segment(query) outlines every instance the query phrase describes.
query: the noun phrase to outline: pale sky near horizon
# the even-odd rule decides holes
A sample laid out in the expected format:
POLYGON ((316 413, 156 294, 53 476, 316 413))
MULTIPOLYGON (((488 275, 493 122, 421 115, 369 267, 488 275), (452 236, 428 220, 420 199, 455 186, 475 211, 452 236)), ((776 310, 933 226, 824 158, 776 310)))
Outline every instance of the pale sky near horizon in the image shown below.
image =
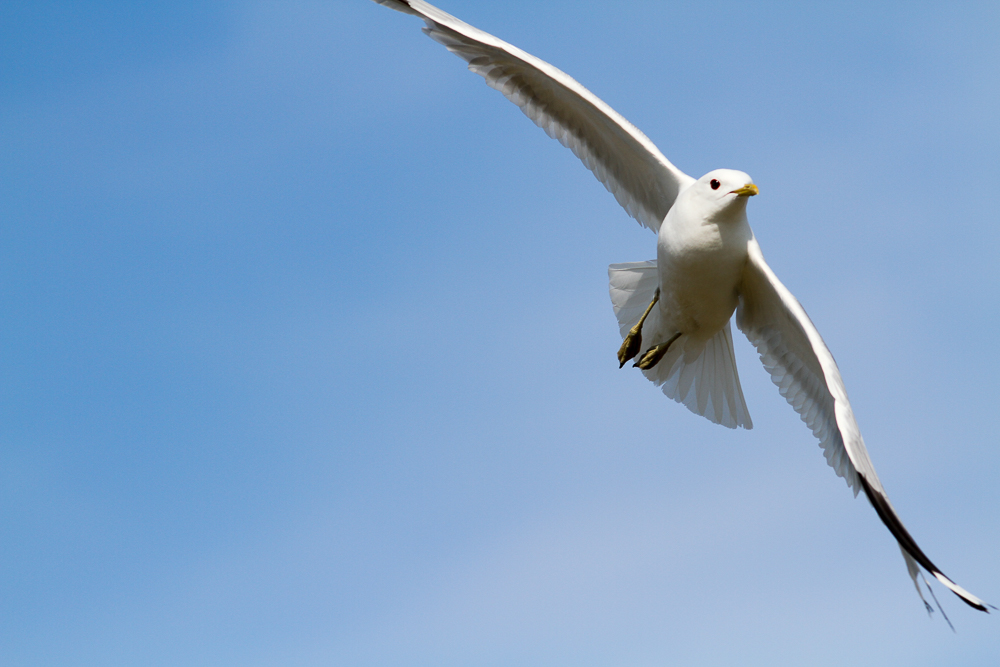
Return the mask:
MULTIPOLYGON (((6 3, 0 18, 0 665, 349 665, 354 666, 985 665, 1000 656, 1000 615, 975 612, 938 585, 935 589, 958 634, 936 614, 928 621, 894 542, 871 508, 828 468, 813 437, 772 385, 749 344, 737 333, 737 356, 754 430, 730 431, 692 414, 614 358, 620 341, 607 290, 607 264, 653 258, 656 243, 574 157, 421 30, 421 21, 363 0, 321 2, 6 3)), ((565 70, 643 130, 676 166, 695 177, 718 166, 746 170, 760 187, 747 212, 770 266, 805 306, 839 363, 876 469, 902 519, 931 559, 966 589, 1000 607, 1000 452, 998 441, 1000 266, 1000 7, 995 3, 627 3, 442 0, 440 8, 565 70)))

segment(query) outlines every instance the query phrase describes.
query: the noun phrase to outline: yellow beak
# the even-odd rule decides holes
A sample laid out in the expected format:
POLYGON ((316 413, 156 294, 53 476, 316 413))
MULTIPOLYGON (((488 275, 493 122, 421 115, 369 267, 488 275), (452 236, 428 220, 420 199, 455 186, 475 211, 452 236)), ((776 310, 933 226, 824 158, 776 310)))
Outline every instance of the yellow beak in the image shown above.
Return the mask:
POLYGON ((733 194, 736 194, 740 196, 753 196, 758 194, 759 190, 755 184, 750 183, 730 192, 733 194))

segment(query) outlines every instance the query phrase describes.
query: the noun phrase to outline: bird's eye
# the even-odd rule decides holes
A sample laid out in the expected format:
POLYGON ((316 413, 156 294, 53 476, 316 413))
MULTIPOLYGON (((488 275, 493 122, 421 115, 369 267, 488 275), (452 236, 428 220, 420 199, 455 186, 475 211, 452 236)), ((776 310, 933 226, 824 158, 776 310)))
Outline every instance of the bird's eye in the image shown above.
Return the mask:
POLYGON ((721 185, 720 181, 716 179, 713 179, 710 181, 710 185, 713 190, 718 190, 721 185))

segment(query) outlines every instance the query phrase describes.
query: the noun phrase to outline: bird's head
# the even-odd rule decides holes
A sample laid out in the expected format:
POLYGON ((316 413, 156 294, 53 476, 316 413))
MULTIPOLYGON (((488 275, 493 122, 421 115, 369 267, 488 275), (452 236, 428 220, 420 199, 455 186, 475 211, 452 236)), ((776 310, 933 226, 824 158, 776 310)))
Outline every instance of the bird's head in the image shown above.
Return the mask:
POLYGON ((744 172, 726 169, 717 169, 706 174, 696 181, 691 187, 691 193, 698 201, 699 206, 705 209, 706 217, 729 216, 744 211, 749 197, 758 194, 759 190, 750 177, 744 172))

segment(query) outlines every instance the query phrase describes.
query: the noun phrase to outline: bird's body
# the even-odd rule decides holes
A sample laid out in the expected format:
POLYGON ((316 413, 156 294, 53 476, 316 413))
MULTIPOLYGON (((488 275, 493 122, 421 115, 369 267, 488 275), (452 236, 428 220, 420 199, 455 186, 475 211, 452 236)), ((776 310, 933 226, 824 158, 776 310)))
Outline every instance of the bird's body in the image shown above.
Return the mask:
POLYGON ((735 310, 737 325, 755 347, 773 382, 819 441, 828 462, 857 494, 863 492, 899 545, 916 590, 923 598, 918 579, 922 567, 970 606, 987 612, 987 604, 950 580, 924 554, 902 524, 876 475, 834 358, 801 305, 767 265, 747 220, 747 200, 759 191, 745 172, 720 169, 695 179, 673 166, 643 133, 572 78, 551 65, 420 0, 374 0, 390 8, 423 18, 427 34, 467 62, 468 67, 515 104, 535 123, 574 152, 637 221, 657 233, 657 260, 610 265, 609 272, 611 299, 624 341, 618 355, 620 364, 637 357, 636 366, 669 397, 714 422, 733 428, 752 426, 737 372, 730 322, 735 310))
POLYGON ((747 196, 732 195, 731 190, 751 182, 747 175, 727 170, 718 170, 697 181, 681 192, 662 223, 657 237, 657 265, 659 274, 661 330, 669 336, 676 331, 698 343, 707 342, 728 323, 738 304, 738 294, 748 255, 748 243, 753 236, 746 215, 747 196), (734 183, 741 181, 733 188, 711 190, 710 181, 716 176, 723 177, 734 183))

